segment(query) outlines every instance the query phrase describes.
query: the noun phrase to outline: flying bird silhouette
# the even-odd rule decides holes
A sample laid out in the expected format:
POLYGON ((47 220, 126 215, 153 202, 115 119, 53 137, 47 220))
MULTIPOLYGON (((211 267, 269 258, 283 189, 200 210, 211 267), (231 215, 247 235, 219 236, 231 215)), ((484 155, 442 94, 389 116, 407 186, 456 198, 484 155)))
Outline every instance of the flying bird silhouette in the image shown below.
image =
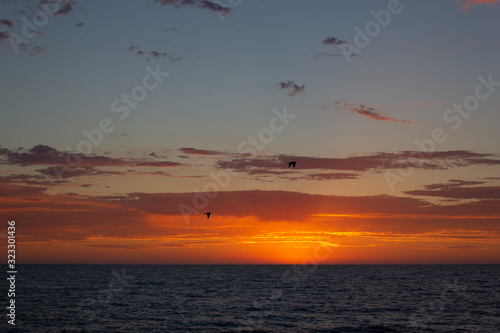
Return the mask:
POLYGON ((206 212, 205 214, 207 215, 207 219, 209 219, 211 214, 211 212, 206 212))
POLYGON ((288 164, 289 169, 292 165, 294 169, 295 167, 297 162, 296 161, 292 161, 288 163, 288 164))

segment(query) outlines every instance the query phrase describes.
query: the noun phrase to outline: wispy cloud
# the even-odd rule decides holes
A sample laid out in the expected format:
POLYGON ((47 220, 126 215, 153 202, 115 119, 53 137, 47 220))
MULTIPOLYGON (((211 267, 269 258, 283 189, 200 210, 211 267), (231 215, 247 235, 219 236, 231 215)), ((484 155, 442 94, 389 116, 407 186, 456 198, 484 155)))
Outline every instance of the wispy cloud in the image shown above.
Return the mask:
POLYGON ((342 56, 342 54, 338 53, 321 53, 316 55, 316 58, 320 57, 325 56, 333 58, 335 57, 342 56))
POLYGON ((99 155, 88 155, 80 154, 76 155, 71 152, 59 151, 47 145, 37 145, 28 150, 21 148, 14 150, 0 147, 0 164, 8 165, 29 166, 34 166, 45 165, 50 167, 36 170, 41 174, 52 177, 59 177, 58 174, 63 178, 77 177, 85 175, 92 176, 110 174, 124 174, 123 170, 118 171, 100 170, 99 167, 156 167, 160 168, 181 166, 182 164, 176 162, 164 161, 154 161, 144 158, 117 158, 99 155), (72 167, 67 161, 74 161, 77 157, 82 160, 77 167, 72 167), (53 167, 60 167, 64 169, 64 172, 55 172, 53 167))
POLYGON ((338 180, 355 179, 359 178, 359 174, 355 173, 311 173, 313 174, 309 174, 304 178, 308 179, 315 180, 338 180))
MULTIPOLYGON (((356 156, 324 158, 305 156, 271 155, 273 156, 246 158, 237 158, 229 160, 218 160, 217 167, 246 173, 251 175, 260 174, 268 174, 279 170, 279 174, 283 174, 284 171, 288 172, 287 163, 291 160, 297 161, 297 168, 292 170, 304 172, 313 169, 320 170, 332 170, 358 172, 372 171, 377 172, 389 169, 397 169, 409 167, 420 169, 433 170, 443 170, 455 167, 462 167, 478 165, 489 166, 496 166, 500 165, 500 160, 496 155, 492 154, 479 153, 468 151, 459 150, 457 151, 437 151, 430 155, 426 155, 419 151, 406 151, 390 153, 381 152, 368 155, 360 155, 356 156)), ((354 180, 355 174, 350 175, 344 174, 354 180)), ((316 178, 323 176, 316 175, 316 178)), ((340 178, 346 179, 339 175, 340 178)))
MULTIPOLYGON (((69 168, 62 172, 60 176, 64 179, 69 178, 87 176, 114 175, 124 175, 128 172, 122 171, 117 171, 101 170, 93 166, 83 165, 74 168, 69 168)), ((46 176, 55 178, 59 178, 58 174, 54 171, 53 167, 49 167, 42 169, 37 169, 36 171, 46 176)))
POLYGON ((474 250, 485 249, 478 246, 466 245, 460 245, 456 246, 451 246, 443 247, 444 249, 451 250, 467 250, 476 249, 474 250))
POLYGON ((295 96, 304 91, 305 87, 305 85, 298 85, 292 80, 288 80, 286 81, 278 82, 278 85, 280 89, 284 89, 289 91, 288 95, 291 96, 295 96))
POLYGON ((496 3, 500 3, 500 0, 466 0, 462 2, 460 6, 460 9, 466 12, 470 11, 469 10, 469 7, 473 6, 480 5, 488 4, 492 6, 496 3))
POLYGON ((202 0, 154 0, 154 2, 164 6, 173 6, 177 8, 188 7, 193 6, 202 9, 206 9, 213 12, 217 13, 217 14, 225 16, 230 13, 234 10, 232 7, 224 6, 214 1, 202 0))
POLYGON ((178 149, 183 153, 185 154, 200 155, 226 155, 227 153, 219 151, 210 150, 206 150, 193 148, 182 148, 178 149))
POLYGON ((134 52, 139 56, 143 56, 143 55, 147 56, 146 60, 148 61, 154 58, 158 59, 162 58, 166 58, 171 62, 179 61, 182 60, 182 57, 175 57, 170 54, 170 53, 166 52, 162 52, 154 50, 152 51, 146 51, 139 49, 139 47, 135 45, 131 45, 129 48, 129 51, 133 51, 134 52))
POLYGON ((0 32, 0 41, 2 41, 6 40, 10 38, 10 33, 8 32, 0 32))
POLYGON ((0 176, 0 182, 5 184, 20 185, 30 185, 45 186, 45 187, 63 184, 69 181, 60 179, 55 180, 48 177, 45 177, 40 175, 24 174, 18 174, 14 175, 13 174, 6 176, 0 176))
POLYGON ((31 50, 30 55, 33 56, 34 56, 39 53, 43 51, 44 49, 42 47, 38 46, 34 46, 31 50))
MULTIPOLYGON (((322 43, 325 45, 332 45, 339 46, 342 50, 344 53, 347 52, 348 54, 344 54, 344 56, 348 55, 349 57, 353 57, 359 55, 351 51, 351 49, 352 49, 350 44, 346 41, 332 36, 329 36, 324 39, 323 39, 322 43)), ((335 57, 342 56, 342 54, 338 53, 324 52, 316 55, 316 59, 317 58, 325 56, 333 58, 335 57)))
POLYGON ((357 105, 357 106, 352 103, 345 100, 342 100, 335 103, 336 107, 350 111, 355 112, 361 115, 375 120, 384 121, 390 121, 402 123, 413 123, 410 121, 399 120, 391 117, 385 116, 378 111, 374 108, 370 107, 366 107, 365 105, 361 104, 357 105))
POLYGON ((349 44, 344 40, 341 40, 335 37, 328 37, 323 40, 323 44, 328 45, 345 45, 349 44))
POLYGON ((425 189, 421 190, 417 190, 405 191, 404 193, 409 195, 442 197, 456 199, 479 199, 483 200, 492 199, 500 200, 500 186, 470 186, 475 185, 483 184, 486 182, 479 181, 449 180, 450 182, 446 184, 432 184, 424 186, 425 189))

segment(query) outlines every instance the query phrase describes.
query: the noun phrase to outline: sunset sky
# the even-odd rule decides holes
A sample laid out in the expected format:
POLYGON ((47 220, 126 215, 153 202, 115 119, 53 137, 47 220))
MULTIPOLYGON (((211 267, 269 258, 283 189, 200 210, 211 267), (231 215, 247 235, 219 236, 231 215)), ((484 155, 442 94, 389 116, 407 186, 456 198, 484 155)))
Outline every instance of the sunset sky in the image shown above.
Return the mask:
POLYGON ((1 93, 0 152, 0 217, 3 221, 2 244, 6 243, 7 220, 16 220, 17 263, 250 264, 298 264, 308 261, 335 264, 500 263, 500 79, 499 60, 500 0, 396 1, 200 0, 96 1, 0 1, 0 85, 1 93), (296 168, 288 168, 289 161, 296 161, 296 168))

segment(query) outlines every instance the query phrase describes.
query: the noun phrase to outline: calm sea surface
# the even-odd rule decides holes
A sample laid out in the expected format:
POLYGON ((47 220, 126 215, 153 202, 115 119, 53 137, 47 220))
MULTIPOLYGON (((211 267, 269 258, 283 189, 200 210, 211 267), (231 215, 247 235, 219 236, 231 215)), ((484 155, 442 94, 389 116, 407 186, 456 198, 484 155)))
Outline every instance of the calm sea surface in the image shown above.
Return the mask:
MULTIPOLYGON (((16 283, 16 332, 345 332, 500 332, 500 265, 348 266, 146 266, 97 265, 19 265, 16 283)), ((3 306, 4 312, 0 330, 6 327, 10 331, 6 316, 7 310, 3 306)))

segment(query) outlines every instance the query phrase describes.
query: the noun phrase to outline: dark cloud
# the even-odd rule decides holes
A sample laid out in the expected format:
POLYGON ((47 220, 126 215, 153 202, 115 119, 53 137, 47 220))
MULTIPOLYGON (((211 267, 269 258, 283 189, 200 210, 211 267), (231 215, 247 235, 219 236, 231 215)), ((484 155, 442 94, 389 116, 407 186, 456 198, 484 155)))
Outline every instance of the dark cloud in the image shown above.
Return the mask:
POLYGON ((443 189, 447 189, 456 188, 460 186, 474 185, 478 185, 486 183, 483 181, 472 181, 460 180, 452 179, 448 181, 450 182, 445 184, 442 183, 425 185, 424 187, 426 190, 443 189))
POLYGON ((48 177, 44 177, 39 175, 23 174, 15 174, 17 175, 0 176, 0 182, 7 184, 33 185, 42 186, 48 187, 62 184, 68 182, 65 180, 53 180, 48 177))
POLYGON ((2 19, 1 21, 0 19, 0 24, 6 25, 7 26, 11 28, 14 26, 13 22, 10 20, 6 19, 2 19))
POLYGON ((234 10, 230 7, 226 7, 212 1, 204 0, 203 0, 199 2, 198 8, 207 9, 216 13, 220 14, 224 16, 228 14, 234 10))
POLYGON ((168 53, 169 52, 165 52, 155 51, 157 50, 147 52, 139 49, 139 47, 135 45, 131 45, 129 48, 129 51, 135 51, 136 55, 140 56, 144 55, 148 55, 147 56, 146 60, 148 61, 152 58, 160 59, 161 58, 168 58, 169 62, 173 62, 182 60, 182 57, 175 57, 168 53))
POLYGON ((133 173, 135 175, 147 175, 162 176, 166 176, 171 177, 172 175, 168 173, 162 171, 148 172, 139 172, 132 170, 128 170, 129 173, 133 173))
POLYGON ((152 51, 148 54, 150 54, 150 56, 152 56, 156 58, 162 57, 166 57, 168 53, 164 52, 152 51))
POLYGON ((345 100, 334 103, 338 107, 346 110, 355 112, 361 115, 375 120, 386 121, 390 121, 402 123, 413 123, 410 121, 400 120, 382 115, 381 113, 373 108, 364 106, 363 103, 357 106, 345 100))
MULTIPOLYGON (((279 191, 240 191, 220 192, 217 197, 210 201, 210 210, 219 211, 222 216, 256 216, 263 220, 288 220, 292 221, 303 220, 312 214, 319 213, 364 213, 401 212, 405 211, 414 213, 429 203, 422 200, 387 196, 350 197, 315 195, 303 193, 279 191), (259 210, 255 209, 255 202, 259 202, 259 210)), ((191 204, 195 193, 130 193, 125 197, 121 196, 117 199, 111 197, 107 197, 111 202, 154 214, 179 215, 179 204, 191 204)))
MULTIPOLYGON (((335 45, 339 46, 342 50, 344 54, 344 56, 348 56, 349 58, 359 55, 351 51, 353 50, 347 41, 332 37, 331 36, 324 39, 323 42, 324 45, 335 45)), ((332 53, 322 52, 324 53, 317 54, 316 57, 317 58, 322 56, 335 57, 341 56, 343 54, 337 53, 332 53)))
POLYGON ((286 81, 278 82, 278 85, 280 89, 284 89, 289 90, 288 96, 295 96, 300 93, 304 91, 305 87, 305 85, 298 85, 292 80, 288 80, 286 81))
POLYGON ((193 148, 182 148, 178 149, 183 153, 185 154, 200 155, 226 155, 226 153, 225 152, 209 150, 205 150, 193 148))
POLYGON ((159 161, 155 162, 146 160, 136 159, 115 158, 106 156, 77 154, 71 152, 59 151, 47 145, 37 145, 28 150, 22 149, 15 150, 0 147, 0 157, 4 158, 2 164, 26 166, 33 165, 71 165, 70 163, 80 158, 82 162, 78 165, 87 166, 107 167, 120 166, 128 166, 132 165, 136 166, 167 167, 179 166, 182 165, 176 162, 159 161))
POLYGON ((74 168, 69 168, 63 172, 59 173, 53 168, 55 167, 50 167, 42 169, 37 169, 36 171, 46 176, 56 178, 69 178, 87 176, 113 175, 123 175, 127 172, 109 171, 105 170, 101 170, 95 167, 82 165, 74 168))
POLYGON ((176 162, 162 161, 152 161, 144 159, 134 158, 118 158, 96 155, 92 155, 74 154, 70 152, 62 152, 46 145, 38 145, 28 150, 23 149, 13 150, 0 147, 0 164, 25 166, 42 165, 47 165, 51 167, 36 170, 40 173, 48 177, 66 178, 84 176, 107 175, 120 175, 125 173, 122 171, 116 171, 102 170, 97 168, 104 167, 125 167, 129 166, 140 167, 160 167, 158 168, 182 166, 182 164, 176 162))
POLYGON ((360 175, 356 173, 344 173, 340 172, 332 173, 307 173, 295 170, 283 169, 283 165, 284 164, 280 163, 280 167, 249 167, 246 165, 238 171, 243 171, 247 174, 251 176, 256 176, 256 179, 261 180, 268 180, 269 182, 268 176, 289 180, 338 180, 357 179, 360 175))
POLYGON ((50 164, 53 162, 58 162, 63 163, 64 154, 51 147, 44 145, 37 145, 27 151, 22 149, 16 151, 5 148, 0 148, 0 156, 3 156, 5 159, 2 164, 16 165, 27 166, 27 165, 50 164))
POLYGON ((167 162, 162 162, 158 161, 158 162, 151 161, 147 161, 133 160, 134 162, 133 166, 148 167, 169 167, 178 166, 182 165, 176 162, 171 162, 165 161, 167 162))
POLYGON ((154 2, 158 3, 161 5, 165 6, 172 5, 178 8, 180 8, 184 6, 191 6, 195 5, 200 1, 196 0, 155 0, 154 2))
POLYGON ((56 11, 53 15, 53 16, 66 15, 72 11, 73 10, 73 6, 75 3, 75 1, 61 1, 57 3, 60 5, 60 9, 56 11))
POLYGON ((234 10, 233 8, 228 6, 224 6, 214 1, 202 0, 155 0, 154 2, 164 6, 173 6, 177 8, 192 6, 202 9, 206 9, 210 11, 214 12, 220 15, 225 16, 230 13, 234 10))
POLYGON ((334 37, 328 37, 323 40, 323 44, 328 45, 344 45, 349 44, 346 41, 338 39, 334 37))
POLYGON ((318 157, 299 156, 277 155, 264 157, 244 158, 235 158, 231 160, 219 160, 216 167, 253 174, 264 173, 268 174, 272 170, 288 171, 287 166, 288 161, 293 160, 297 161, 298 170, 309 170, 313 169, 324 170, 332 170, 362 172, 369 171, 381 172, 382 170, 393 169, 410 168, 434 170, 443 170, 455 167, 463 167, 477 165, 491 166, 500 165, 500 159, 492 158, 496 155, 490 154, 479 153, 468 151, 450 151, 434 152, 431 154, 426 154, 420 151, 404 151, 392 153, 383 153, 383 152, 366 155, 343 157, 322 158, 318 157))
POLYGON ((433 184, 425 185, 423 190, 417 190, 405 191, 404 193, 409 195, 424 196, 430 196, 457 199, 477 199, 481 200, 490 199, 500 199, 500 186, 470 186, 473 185, 477 185, 484 184, 484 182, 478 181, 450 180, 450 182, 446 184, 433 184))

